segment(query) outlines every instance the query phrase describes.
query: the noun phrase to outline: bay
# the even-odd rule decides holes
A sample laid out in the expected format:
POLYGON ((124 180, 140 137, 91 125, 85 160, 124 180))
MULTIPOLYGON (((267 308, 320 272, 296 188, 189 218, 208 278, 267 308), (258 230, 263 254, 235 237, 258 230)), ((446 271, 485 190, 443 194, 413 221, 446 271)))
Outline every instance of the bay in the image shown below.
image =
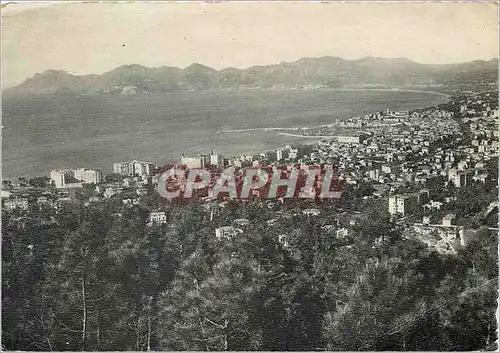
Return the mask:
POLYGON ((4 178, 48 175, 51 169, 76 167, 97 168, 110 173, 113 162, 133 159, 150 161, 160 165, 179 161, 182 153, 189 154, 208 153, 212 149, 224 155, 254 154, 266 150, 278 148, 291 143, 312 142, 308 139, 281 135, 276 132, 252 131, 233 133, 217 133, 218 131, 273 127, 292 127, 318 125, 387 109, 398 110, 415 109, 439 104, 446 101, 446 96, 430 92, 365 90, 239 90, 229 91, 178 92, 160 95, 118 96, 105 95, 67 96, 4 97, 2 104, 3 133, 2 148, 2 166, 4 178))

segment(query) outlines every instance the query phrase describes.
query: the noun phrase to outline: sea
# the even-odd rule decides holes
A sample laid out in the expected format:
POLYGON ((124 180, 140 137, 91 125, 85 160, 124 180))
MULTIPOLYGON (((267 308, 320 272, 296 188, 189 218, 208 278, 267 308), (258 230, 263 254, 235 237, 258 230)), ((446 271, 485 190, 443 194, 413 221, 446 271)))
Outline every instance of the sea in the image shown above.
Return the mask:
POLYGON ((180 92, 158 95, 87 95, 73 96, 65 95, 18 97, 4 96, 2 102, 2 168, 3 178, 47 176, 51 169, 80 167, 100 169, 110 173, 114 162, 132 160, 150 161, 159 165, 179 162, 182 154, 190 155, 203 154, 213 151, 228 156, 253 154, 291 144, 310 143, 311 139, 280 134, 276 131, 247 131, 227 133, 223 131, 276 127, 285 128, 320 125, 387 109, 396 110, 414 109, 437 105, 447 101, 447 96, 438 93, 394 90, 236 90, 232 91, 208 91, 180 92))

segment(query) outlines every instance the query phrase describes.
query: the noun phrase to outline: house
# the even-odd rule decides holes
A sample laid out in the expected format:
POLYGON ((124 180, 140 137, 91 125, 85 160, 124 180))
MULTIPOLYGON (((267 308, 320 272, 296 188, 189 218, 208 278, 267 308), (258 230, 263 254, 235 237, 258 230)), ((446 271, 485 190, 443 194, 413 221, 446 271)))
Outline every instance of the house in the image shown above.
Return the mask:
POLYGON ((125 198, 127 199, 123 199, 122 202, 125 205, 137 205, 139 204, 139 200, 136 198, 125 198))
POLYGON ((47 204, 48 200, 46 196, 40 196, 39 198, 38 196, 37 203, 39 205, 47 204))
POLYGON ((486 182, 488 175, 489 174, 479 174, 475 175, 472 179, 475 181, 481 182, 482 183, 486 183, 486 182))
POLYGON ((242 219, 237 219, 233 221, 233 224, 239 226, 247 226, 251 223, 250 222, 249 220, 245 218, 240 218, 242 219))
POLYGON ((468 166, 468 165, 467 161, 460 161, 458 164, 458 169, 461 170, 466 170, 468 166))
POLYGON ((349 234, 349 230, 346 228, 341 228, 337 230, 335 234, 337 238, 344 238, 348 236, 349 234))
POLYGON ((167 222, 167 218, 165 212, 161 211, 161 212, 156 211, 158 212, 151 212, 149 216, 149 223, 154 224, 166 224, 167 222))
POLYGON ((312 216, 318 216, 321 212, 321 211, 317 209, 312 208, 310 209, 306 209, 301 212, 305 215, 312 216))
POLYGON ((110 198, 116 194, 118 193, 111 187, 108 187, 104 192, 104 197, 106 198, 110 198))
POLYGON ((447 214, 442 220, 442 225, 445 226, 451 226, 455 224, 455 215, 453 214, 447 214))
POLYGON ((232 226, 224 226, 222 227, 216 228, 215 233, 216 238, 219 240, 226 239, 230 239, 238 234, 244 233, 242 232, 244 231, 240 229, 232 226))
POLYGON ((382 165, 381 170, 385 173, 389 174, 393 172, 391 171, 393 171, 391 166, 389 165, 382 165))

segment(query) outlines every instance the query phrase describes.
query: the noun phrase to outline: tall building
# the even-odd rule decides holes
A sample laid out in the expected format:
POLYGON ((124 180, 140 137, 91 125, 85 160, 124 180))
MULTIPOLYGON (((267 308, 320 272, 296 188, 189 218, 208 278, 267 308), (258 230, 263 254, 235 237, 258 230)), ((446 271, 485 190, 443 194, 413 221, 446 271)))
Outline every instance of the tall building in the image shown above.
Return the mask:
POLYGON ((72 170, 73 177, 78 180, 82 181, 86 183, 92 183, 96 184, 101 182, 102 178, 102 172, 99 170, 95 170, 83 168, 76 168, 72 170))
POLYGON ((406 215, 415 210, 418 205, 418 196, 413 194, 402 195, 394 195, 389 197, 388 212, 393 215, 398 214, 406 215))
POLYGON ((282 149, 278 149, 276 152, 276 157, 277 161, 279 161, 283 159, 283 151, 282 149))
POLYGON ((205 164, 205 160, 202 156, 192 157, 187 157, 183 155, 181 159, 181 164, 186 166, 188 168, 204 168, 205 164))
POLYGON ((66 176, 68 172, 67 170, 51 170, 50 174, 50 178, 56 188, 62 188, 64 187, 66 183, 65 182, 66 176))
POLYGON ((133 176, 137 175, 140 176, 147 175, 151 175, 155 168, 154 163, 132 160, 134 161, 119 162, 113 164, 113 173, 129 176, 133 176))
POLYGON ((463 171, 459 171, 455 177, 451 180, 457 188, 461 188, 467 185, 471 182, 473 174, 469 172, 463 171))
POLYGON ((370 170, 369 173, 369 178, 373 180, 378 180, 380 176, 380 170, 378 169, 373 169, 375 170, 370 170))
POLYGON ((223 156, 220 154, 213 154, 213 152, 210 156, 210 159, 209 164, 216 166, 223 166, 224 162, 223 156))
POLYGON ((100 170, 96 170, 83 168, 76 168, 72 169, 55 169, 50 172, 50 178, 56 188, 61 188, 70 187, 69 185, 70 180, 66 180, 73 178, 79 181, 87 183, 94 183, 96 184, 102 182, 102 173, 100 170))
POLYGON ((147 175, 151 175, 155 167, 153 163, 144 162, 136 161, 132 161, 133 167, 133 175, 140 175, 138 176, 147 175))

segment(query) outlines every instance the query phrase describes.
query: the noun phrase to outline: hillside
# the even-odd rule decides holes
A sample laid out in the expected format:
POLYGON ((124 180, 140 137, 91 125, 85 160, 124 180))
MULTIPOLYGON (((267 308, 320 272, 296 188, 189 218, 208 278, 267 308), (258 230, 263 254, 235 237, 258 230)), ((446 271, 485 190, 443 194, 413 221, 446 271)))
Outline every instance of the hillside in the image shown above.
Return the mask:
POLYGON ((326 56, 318 58, 302 58, 294 62, 284 62, 275 65, 255 66, 246 69, 228 68, 218 71, 206 66, 195 63, 183 69, 163 66, 156 68, 150 68, 139 65, 125 65, 100 75, 90 75, 76 76, 64 71, 48 70, 37 74, 15 87, 8 89, 4 93, 25 94, 45 94, 49 93, 72 94, 128 94, 161 93, 180 90, 230 89, 245 88, 288 88, 292 89, 309 88, 374 87, 423 87, 473 85, 492 84, 498 81, 498 58, 487 61, 476 61, 460 64, 436 65, 417 63, 405 58, 392 59, 368 57, 357 60, 347 60, 337 57, 326 56))

